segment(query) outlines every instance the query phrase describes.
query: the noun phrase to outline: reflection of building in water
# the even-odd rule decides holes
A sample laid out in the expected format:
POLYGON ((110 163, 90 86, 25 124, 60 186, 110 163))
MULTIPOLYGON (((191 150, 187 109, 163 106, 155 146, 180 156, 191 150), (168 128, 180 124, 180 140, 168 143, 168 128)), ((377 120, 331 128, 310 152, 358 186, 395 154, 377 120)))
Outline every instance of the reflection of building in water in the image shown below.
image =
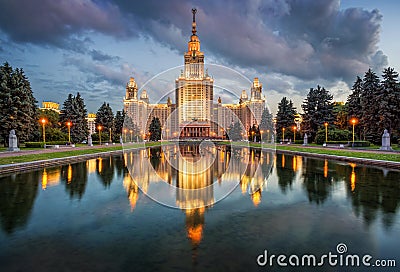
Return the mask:
POLYGON ((129 202, 131 207, 131 211, 133 211, 136 206, 139 196, 139 189, 137 185, 131 177, 128 172, 124 175, 123 185, 128 195, 129 202))
POLYGON ((203 207, 204 208, 190 209, 189 209, 185 211, 186 215, 186 224, 187 236, 190 240, 193 246, 196 247, 200 244, 202 238, 204 223, 205 222, 204 217, 205 208, 203 207))
POLYGON ((176 184, 176 198, 177 206, 183 209, 192 209, 196 207, 203 207, 211 206, 214 202, 213 190, 214 174, 214 170, 212 166, 215 162, 213 157, 208 155, 206 156, 200 156, 199 145, 179 145, 181 155, 178 159, 177 164, 179 170, 178 172, 176 184))
POLYGON ((242 178, 240 182, 241 188, 243 195, 248 190, 251 195, 251 198, 255 206, 258 206, 261 201, 264 182, 268 174, 268 169, 266 173, 265 173, 262 168, 263 163, 267 163, 263 160, 271 161, 271 156, 270 152, 262 152, 258 149, 249 149, 251 150, 246 149, 248 156, 248 161, 246 169, 242 178))
POLYGON ((42 188, 44 191, 47 187, 52 186, 58 185, 60 182, 61 172, 61 168, 57 167, 58 168, 54 168, 48 169, 44 168, 42 173, 41 180, 42 188))

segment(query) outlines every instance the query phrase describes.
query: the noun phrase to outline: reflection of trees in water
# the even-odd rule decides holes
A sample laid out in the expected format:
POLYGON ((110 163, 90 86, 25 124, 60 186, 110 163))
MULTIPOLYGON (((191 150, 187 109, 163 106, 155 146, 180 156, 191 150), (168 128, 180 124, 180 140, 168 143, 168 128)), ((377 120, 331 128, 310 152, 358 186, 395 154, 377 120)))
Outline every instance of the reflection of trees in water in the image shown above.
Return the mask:
POLYGON ((124 175, 127 170, 124 165, 124 160, 122 156, 114 156, 114 160, 113 162, 115 167, 115 171, 118 179, 122 179, 120 178, 124 176, 124 175))
POLYGON ((66 190, 68 192, 71 199, 76 198, 81 199, 85 191, 87 182, 88 171, 87 166, 85 161, 80 163, 73 164, 67 165, 63 165, 61 168, 61 172, 62 180, 65 184, 66 190))
POLYGON ((0 178, 0 221, 2 229, 9 234, 13 233, 16 228, 25 226, 28 222, 38 190, 39 170, 34 172, 24 173, 3 177, 0 178))
POLYGON ((96 161, 96 172, 105 188, 110 187, 111 184, 113 179, 115 169, 114 165, 114 161, 115 157, 111 156, 103 158, 98 158, 96 161))
POLYGON ((354 210, 357 216, 362 215, 367 225, 371 224, 377 217, 379 211, 382 212, 382 219, 383 223, 387 228, 393 225, 400 200, 400 172, 389 171, 385 174, 382 169, 363 167, 355 167, 353 177, 355 185, 352 189, 351 182, 351 167, 350 172, 346 177, 346 181, 348 194, 351 197, 354 210))
POLYGON ((153 147, 155 148, 150 148, 150 162, 154 169, 157 171, 159 170, 160 162, 160 160, 162 153, 161 147, 153 147))
POLYGON ((319 160, 306 158, 303 158, 303 169, 302 173, 303 181, 303 185, 308 195, 309 201, 318 204, 322 204, 327 198, 331 192, 331 188, 333 177, 328 174, 327 176, 327 166, 329 170, 329 163, 327 163, 323 160, 319 160))
POLYGON ((282 192, 286 194, 287 190, 288 189, 292 190, 292 185, 294 181, 296 173, 293 169, 292 164, 293 166, 293 160, 297 160, 294 156, 282 154, 277 154, 276 163, 276 172, 278 179, 278 184, 282 192))
MULTIPOLYGON (((303 185, 308 195, 309 200, 318 204, 323 203, 331 193, 333 182, 344 181, 347 190, 347 194, 351 201, 355 214, 363 217, 365 223, 369 225, 378 218, 378 213, 381 212, 383 224, 388 228, 393 225, 400 201, 400 172, 391 171, 345 163, 336 163, 332 164, 327 161, 307 158, 303 158, 303 185)), ((279 157, 278 155, 277 166, 277 172, 279 168, 279 157)), ((285 166, 284 170, 287 170, 285 166)))

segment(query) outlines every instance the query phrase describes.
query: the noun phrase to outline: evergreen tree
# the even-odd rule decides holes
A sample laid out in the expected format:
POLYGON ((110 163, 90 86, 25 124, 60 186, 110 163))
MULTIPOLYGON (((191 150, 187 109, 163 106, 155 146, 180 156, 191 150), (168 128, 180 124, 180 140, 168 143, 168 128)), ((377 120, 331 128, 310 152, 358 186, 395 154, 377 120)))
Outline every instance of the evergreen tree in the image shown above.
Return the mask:
POLYGON ((153 118, 149 126, 149 130, 150 136, 149 140, 152 141, 156 141, 161 140, 161 123, 158 117, 153 117, 153 118))
POLYGON ((84 101, 79 92, 78 92, 76 97, 75 100, 77 109, 77 113, 75 123, 71 129, 71 133, 73 133, 74 134, 70 136, 77 142, 81 142, 84 140, 86 140, 89 133, 88 129, 87 116, 87 110, 84 101))
POLYGON ((37 130, 37 109, 36 104, 37 102, 33 95, 29 80, 26 77, 22 69, 18 69, 13 70, 11 66, 6 62, 3 66, 0 66, 0 132, 4 145, 8 146, 8 137, 10 130, 14 129, 20 141, 23 142, 30 139, 34 135, 37 130))
POLYGON ((124 110, 120 111, 117 111, 114 120, 114 124, 113 141, 115 142, 119 142, 121 137, 123 133, 123 129, 124 123, 125 114, 124 110))
POLYGON ((62 113, 60 116, 60 123, 64 133, 68 133, 68 128, 66 124, 67 122, 71 122, 72 124, 70 128, 71 137, 71 141, 76 143, 81 142, 87 138, 88 134, 87 116, 87 112, 86 107, 84 101, 79 92, 78 91, 76 97, 71 94, 69 94, 67 98, 63 104, 62 113))
POLYGON ((123 126, 124 126, 125 112, 123 109, 121 113, 121 111, 117 111, 115 117, 115 122, 114 126, 115 130, 115 134, 119 134, 120 135, 122 134, 123 126))
POLYGON ((365 74, 363 80, 362 87, 363 91, 361 97, 361 101, 362 113, 360 121, 360 126, 362 127, 363 137, 364 139, 379 143, 381 137, 381 133, 379 130, 379 124, 380 120, 379 115, 379 99, 378 101, 381 85, 378 77, 370 68, 365 74))
POLYGON ((261 140, 261 135, 259 127, 254 124, 249 129, 249 135, 248 140, 251 142, 260 142, 261 140))
POLYGON ((277 121, 276 122, 276 130, 278 139, 282 139, 283 133, 283 128, 285 128, 285 138, 289 138, 292 134, 290 127, 291 128, 295 125, 294 120, 296 112, 296 108, 293 106, 293 102, 285 97, 284 96, 280 102, 279 101, 278 107, 278 111, 276 117, 277 121))
POLYGON ((235 121, 237 122, 231 124, 228 129, 228 139, 232 140, 233 141, 239 141, 243 139, 242 134, 242 127, 240 122, 239 121, 235 121))
POLYGON ((358 75, 357 78, 352 87, 352 91, 353 91, 348 97, 346 104, 348 111, 348 115, 349 119, 354 118, 360 120, 362 115, 362 110, 361 99, 363 92, 362 80, 358 75))
MULTIPOLYGON (((360 123, 362 118, 363 112, 363 110, 361 102, 363 94, 363 82, 362 80, 358 75, 352 87, 352 93, 348 96, 346 104, 348 121, 348 126, 351 126, 350 121, 350 120, 354 118, 360 121, 360 123)), ((359 126, 355 126, 355 131, 356 135, 361 135, 362 129, 362 125, 357 125, 359 126)))
POLYGON ((334 120, 333 109, 333 105, 332 101, 333 97, 324 87, 321 88, 318 84, 317 89, 311 88, 307 96, 302 105, 303 112, 303 125, 302 129, 303 133, 307 133, 310 141, 313 141, 318 130, 318 129, 323 127, 325 122, 331 123, 332 124, 334 120))
POLYGON ((100 108, 98 110, 96 114, 96 120, 95 118, 96 127, 101 126, 104 133, 104 135, 109 135, 109 130, 113 131, 114 129, 114 115, 111 108, 108 103, 104 102, 100 108))
POLYGON ((268 135, 272 135, 274 132, 274 127, 272 114, 270 113, 268 108, 265 108, 262 114, 261 120, 259 128, 262 132, 261 135, 263 139, 261 140, 264 140, 269 141, 270 139, 271 138, 267 139, 268 135))
POLYGON ((334 119, 335 117, 334 126, 338 129, 339 129, 343 130, 348 129, 349 124, 348 119, 348 111, 347 106, 345 103, 344 105, 340 103, 334 103, 333 109, 334 119))
POLYGON ((138 126, 135 124, 130 116, 124 113, 124 121, 123 125, 124 139, 126 138, 128 142, 129 141, 138 139, 142 139, 142 135, 138 126), (132 135, 132 139, 131 140, 131 135, 132 135), (132 134, 131 133, 132 130, 132 134))
POLYGON ((379 114, 379 130, 382 134, 384 129, 388 129, 391 134, 398 134, 400 118, 400 88, 398 80, 398 74, 393 68, 387 67, 383 72, 381 86, 379 96, 378 94, 379 108, 378 112, 379 114))
MULTIPOLYGON (((42 110, 38 110, 38 112, 39 120, 44 119, 43 118, 47 120, 47 122, 45 128, 46 137, 46 141, 64 141, 68 140, 68 134, 62 131, 61 126, 61 124, 59 118, 59 113, 53 110, 47 109, 40 109, 42 110)), ((39 131, 42 133, 41 125, 39 122, 37 129, 39 131)))

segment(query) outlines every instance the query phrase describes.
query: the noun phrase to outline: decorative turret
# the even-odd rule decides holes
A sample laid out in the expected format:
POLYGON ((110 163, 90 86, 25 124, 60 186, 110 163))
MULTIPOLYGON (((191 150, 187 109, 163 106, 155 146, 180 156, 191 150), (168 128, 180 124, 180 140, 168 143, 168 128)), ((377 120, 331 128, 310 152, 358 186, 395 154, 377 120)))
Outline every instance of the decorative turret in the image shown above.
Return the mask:
POLYGON ((136 83, 134 78, 132 77, 130 77, 130 79, 126 86, 126 98, 127 100, 132 99, 137 99, 137 94, 138 90, 137 83, 136 83))
POLYGON ((198 35, 197 37, 196 20, 195 15, 197 11, 196 9, 192 9, 193 18, 192 27, 192 34, 188 43, 188 51, 184 54, 185 62, 185 69, 184 74, 186 78, 193 78, 202 79, 204 76, 204 54, 200 50, 200 43, 198 35))
POLYGON ((147 91, 145 90, 143 90, 140 96, 140 100, 141 100, 147 103, 147 104, 149 103, 149 99, 147 93, 147 91))
POLYGON ((257 77, 255 77, 252 84, 251 91, 251 100, 261 100, 262 98, 261 94, 262 92, 262 85, 257 77))
POLYGON ((239 101, 240 104, 243 103, 248 100, 248 96, 246 90, 242 90, 242 91, 239 101))

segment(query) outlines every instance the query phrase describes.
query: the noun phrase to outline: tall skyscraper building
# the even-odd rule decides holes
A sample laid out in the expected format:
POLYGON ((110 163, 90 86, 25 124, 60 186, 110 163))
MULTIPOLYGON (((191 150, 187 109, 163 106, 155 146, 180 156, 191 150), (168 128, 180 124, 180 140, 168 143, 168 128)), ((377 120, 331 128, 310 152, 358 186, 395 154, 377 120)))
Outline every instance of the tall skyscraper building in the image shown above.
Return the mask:
POLYGON ((193 16, 192 29, 192 34, 188 43, 188 50, 184 55, 184 71, 176 80, 176 103, 178 112, 179 131, 180 137, 209 137, 211 128, 211 109, 213 98, 213 80, 204 70, 204 53, 200 51, 200 42, 197 33, 195 16, 196 14, 196 9, 192 9, 193 16))
POLYGON ((146 133, 152 118, 159 118, 163 127, 163 131, 164 138, 223 138, 228 127, 236 120, 240 120, 247 131, 253 124, 257 125, 260 124, 262 113, 265 108, 265 98, 262 92, 262 85, 256 77, 250 88, 250 98, 245 90, 242 91, 238 104, 223 104, 221 98, 214 102, 214 80, 208 73, 204 66, 204 62, 205 58, 204 54, 200 49, 200 41, 197 34, 196 13, 196 9, 192 9, 193 20, 192 21, 192 34, 188 43, 188 50, 184 54, 184 68, 175 80, 175 105, 169 97, 166 104, 150 104, 147 91, 144 89, 139 97, 137 84, 132 77, 126 86, 126 94, 124 100, 124 108, 126 113, 131 119, 134 124, 140 129, 141 133, 146 133))

